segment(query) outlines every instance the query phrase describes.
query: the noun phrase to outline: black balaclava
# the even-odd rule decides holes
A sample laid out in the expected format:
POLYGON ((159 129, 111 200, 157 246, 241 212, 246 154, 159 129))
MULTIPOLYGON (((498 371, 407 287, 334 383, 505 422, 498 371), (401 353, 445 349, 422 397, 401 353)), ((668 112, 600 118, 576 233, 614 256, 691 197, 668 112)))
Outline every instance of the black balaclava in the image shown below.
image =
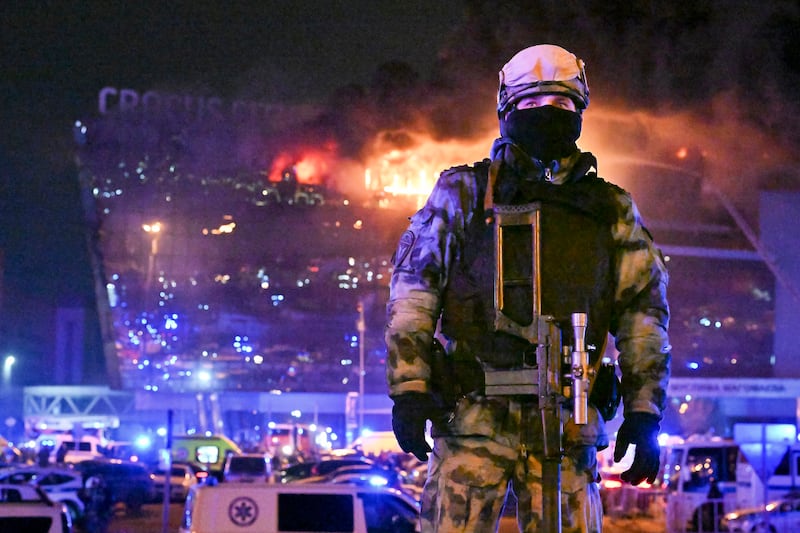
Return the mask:
POLYGON ((582 124, 582 117, 580 113, 548 105, 544 106, 513 110, 505 118, 500 120, 500 132, 502 136, 510 139, 530 156, 545 163, 563 158, 572 154, 577 150, 576 141, 580 136, 582 124))

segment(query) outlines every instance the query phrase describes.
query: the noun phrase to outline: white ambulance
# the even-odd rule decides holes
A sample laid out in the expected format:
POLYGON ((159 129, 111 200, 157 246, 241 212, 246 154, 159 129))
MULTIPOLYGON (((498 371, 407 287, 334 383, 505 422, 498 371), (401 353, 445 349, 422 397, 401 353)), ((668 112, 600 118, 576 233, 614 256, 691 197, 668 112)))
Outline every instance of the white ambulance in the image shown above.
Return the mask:
POLYGON ((259 484, 222 483, 214 485, 200 485, 193 487, 187 499, 180 529, 181 533, 284 533, 313 532, 362 533, 413 533, 419 531, 419 507, 414 499, 397 490, 344 484, 321 483, 317 484, 259 484))

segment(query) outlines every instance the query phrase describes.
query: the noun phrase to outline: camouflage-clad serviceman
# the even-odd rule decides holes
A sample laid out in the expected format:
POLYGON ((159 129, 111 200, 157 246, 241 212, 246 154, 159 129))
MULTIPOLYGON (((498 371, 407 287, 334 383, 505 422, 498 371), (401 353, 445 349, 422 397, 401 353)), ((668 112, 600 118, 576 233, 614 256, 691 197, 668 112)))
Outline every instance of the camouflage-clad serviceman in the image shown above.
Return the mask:
MULTIPOLYGON (((531 362, 532 346, 525 339, 494 330, 492 205, 541 204, 541 313, 563 318, 576 311, 588 313, 587 344, 593 366, 602 355, 609 332, 619 353, 624 420, 618 434, 614 460, 620 461, 631 443, 636 445, 632 467, 621 477, 632 484, 655 480, 659 466, 658 428, 665 407, 670 360, 668 337, 667 271, 629 193, 597 177, 595 156, 576 147, 589 97, 582 60, 555 45, 537 45, 520 51, 501 69, 498 108, 500 132, 487 160, 443 172, 423 208, 414 215, 395 252, 385 338, 388 350, 387 377, 393 408, 393 430, 402 449, 425 461, 431 449, 425 438, 426 420, 432 421, 433 452, 422 500, 423 532, 494 532, 509 488, 517 500, 517 519, 521 531, 538 531, 542 523, 542 429, 536 396, 487 396, 484 392, 485 370, 512 369, 531 362)), ((561 485, 562 531, 600 532, 602 527, 602 507, 598 491, 597 450, 609 446, 603 417, 610 419, 617 405, 600 413, 604 400, 592 394, 588 425, 565 422, 561 485)))

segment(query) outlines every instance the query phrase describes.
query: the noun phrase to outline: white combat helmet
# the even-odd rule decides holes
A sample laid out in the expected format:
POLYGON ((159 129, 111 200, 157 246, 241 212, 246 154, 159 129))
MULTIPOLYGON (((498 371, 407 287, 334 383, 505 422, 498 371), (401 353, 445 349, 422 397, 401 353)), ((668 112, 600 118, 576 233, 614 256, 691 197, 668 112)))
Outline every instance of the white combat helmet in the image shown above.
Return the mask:
POLYGON ((563 94, 572 98, 580 111, 589 105, 589 91, 584 69, 584 62, 570 52, 559 46, 548 44, 530 46, 520 51, 505 64, 499 73, 498 113, 501 117, 514 104, 522 98, 534 94, 563 94))

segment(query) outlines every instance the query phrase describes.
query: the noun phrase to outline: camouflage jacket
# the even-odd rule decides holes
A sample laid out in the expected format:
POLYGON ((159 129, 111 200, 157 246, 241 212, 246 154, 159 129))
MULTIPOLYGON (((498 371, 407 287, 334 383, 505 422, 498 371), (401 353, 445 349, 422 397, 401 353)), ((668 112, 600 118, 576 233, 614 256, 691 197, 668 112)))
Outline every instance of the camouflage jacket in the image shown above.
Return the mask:
MULTIPOLYGON (((410 225, 401 238, 394 256, 385 334, 388 355, 386 371, 390 397, 410 392, 431 392, 431 347, 442 308, 442 294, 447 286, 452 265, 462 254, 465 230, 483 199, 478 186, 478 172, 485 172, 485 164, 480 171, 477 166, 456 167, 442 173, 424 207, 411 217, 410 225)), ((668 277, 663 258, 643 224, 637 208, 629 194, 609 183, 618 205, 619 220, 611 226, 616 262, 614 266, 616 316, 612 317, 614 339, 622 377, 622 392, 625 412, 647 412, 660 416, 665 408, 670 359, 668 333, 669 310, 666 295, 668 277)), ((565 161, 564 167, 553 182, 558 183, 568 169, 571 161, 565 161)))

